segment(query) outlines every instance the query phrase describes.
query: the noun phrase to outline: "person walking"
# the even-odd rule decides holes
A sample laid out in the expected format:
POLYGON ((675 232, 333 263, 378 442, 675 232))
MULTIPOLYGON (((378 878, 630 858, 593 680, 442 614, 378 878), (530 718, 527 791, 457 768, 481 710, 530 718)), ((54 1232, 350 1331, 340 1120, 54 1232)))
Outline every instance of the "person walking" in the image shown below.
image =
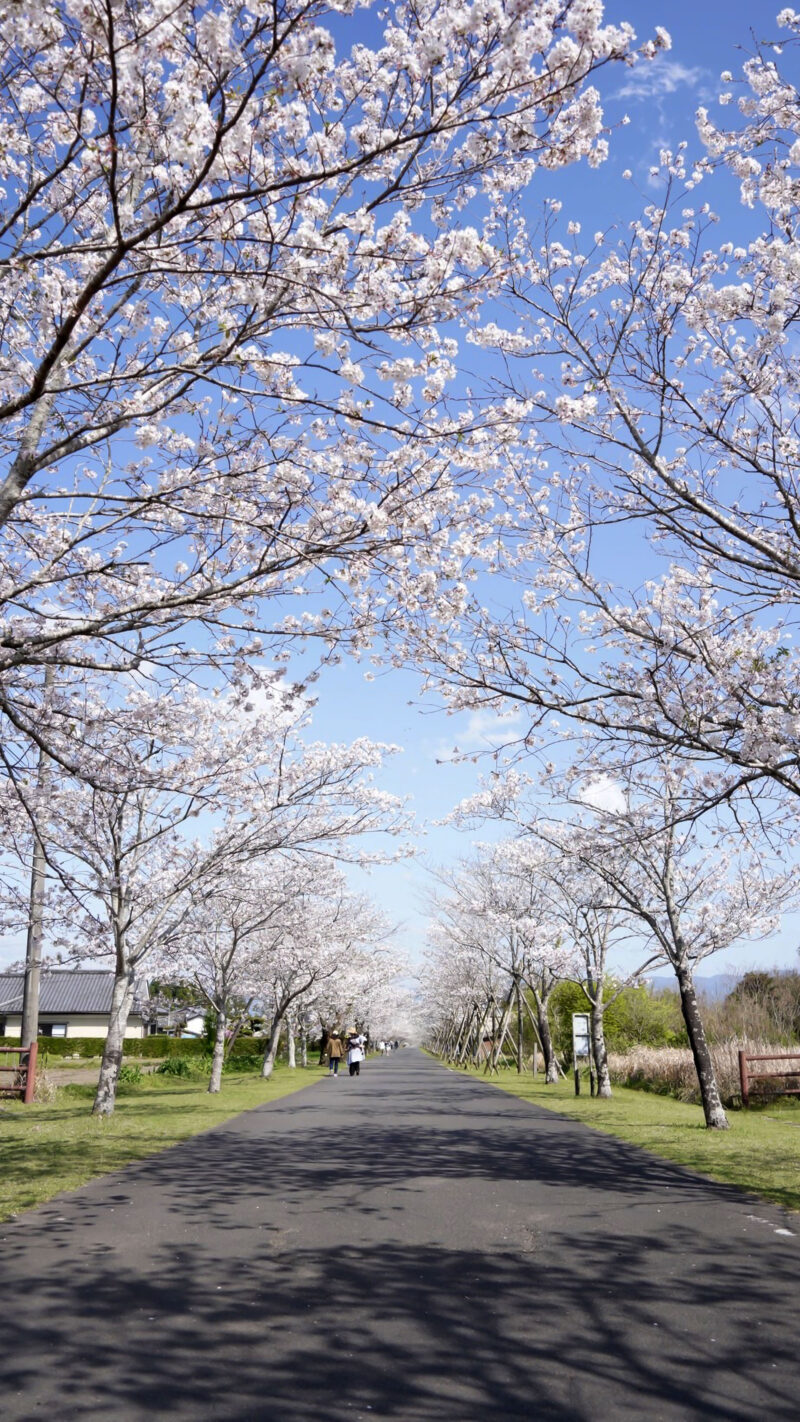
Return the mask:
POLYGON ((360 1062, 365 1059, 365 1037, 361 1034, 354 1031, 347 1036, 347 1060, 350 1076, 360 1076, 360 1062))
POLYGON ((337 1077, 340 1062, 344 1054, 344 1048, 341 1037, 335 1029, 330 1035, 327 1046, 327 1051, 329 1067, 329 1075, 337 1077))

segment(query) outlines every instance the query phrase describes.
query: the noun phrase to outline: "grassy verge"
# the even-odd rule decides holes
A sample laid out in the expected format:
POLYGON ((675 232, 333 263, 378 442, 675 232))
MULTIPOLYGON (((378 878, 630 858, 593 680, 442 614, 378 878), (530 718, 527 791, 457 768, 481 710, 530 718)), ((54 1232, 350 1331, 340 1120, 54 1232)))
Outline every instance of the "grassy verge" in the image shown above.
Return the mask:
MULTIPOLYGON (((545 1087, 542 1077, 519 1076, 511 1069, 502 1069, 490 1082, 506 1091, 644 1149, 657 1156, 691 1168, 704 1175, 750 1192, 795 1211, 800 1211, 800 1099, 789 1098, 746 1111, 728 1111, 729 1132, 707 1131, 701 1108, 671 1098, 616 1086, 611 1100, 593 1100, 584 1081, 581 1097, 575 1098, 572 1080, 545 1087)), ((466 1073, 489 1081, 481 1072, 466 1073)))
POLYGON ((62 1191, 73 1189, 89 1180, 156 1153, 180 1141, 211 1128, 248 1109, 290 1093, 320 1078, 318 1067, 293 1070, 278 1066, 268 1082, 253 1073, 225 1075, 221 1093, 209 1096, 206 1083, 148 1075, 140 1085, 120 1088, 116 1109, 108 1120, 90 1116, 94 1087, 74 1085, 60 1088, 53 1103, 25 1106, 15 1101, 0 1102, 0 1220, 42 1203, 62 1191))

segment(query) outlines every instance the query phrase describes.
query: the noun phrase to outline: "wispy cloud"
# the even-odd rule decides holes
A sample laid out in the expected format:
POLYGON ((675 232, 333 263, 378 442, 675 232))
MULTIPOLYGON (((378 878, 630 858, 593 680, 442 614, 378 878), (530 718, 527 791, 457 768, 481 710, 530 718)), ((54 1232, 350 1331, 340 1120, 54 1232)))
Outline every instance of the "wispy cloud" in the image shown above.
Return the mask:
POLYGON ((652 101, 656 98, 673 94, 682 87, 694 88, 705 87, 710 77, 709 71, 701 67, 686 65, 661 54, 651 62, 637 67, 623 85, 615 93, 614 98, 652 101))
POLYGON ((464 745, 477 745, 481 744, 500 745, 522 734, 527 719, 522 709, 516 706, 512 711, 502 712, 490 709, 483 709, 472 712, 469 717, 466 728, 461 738, 464 745))
POLYGON ((530 720, 522 707, 514 707, 511 711, 503 712, 488 708, 473 711, 454 728, 452 740, 439 739, 434 746, 434 755, 437 760, 449 761, 467 754, 482 753, 500 748, 521 738, 529 728, 530 720))

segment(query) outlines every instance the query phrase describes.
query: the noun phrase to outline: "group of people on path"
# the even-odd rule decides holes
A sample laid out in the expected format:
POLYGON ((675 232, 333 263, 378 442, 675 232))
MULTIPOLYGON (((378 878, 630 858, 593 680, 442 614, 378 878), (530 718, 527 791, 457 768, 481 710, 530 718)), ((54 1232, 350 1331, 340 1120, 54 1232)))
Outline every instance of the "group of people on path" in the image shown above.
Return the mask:
POLYGON ((344 1043, 340 1034, 334 1030, 329 1037, 327 1045, 327 1053, 329 1069, 329 1075, 337 1077, 340 1063, 345 1055, 350 1077, 360 1075, 360 1065, 366 1055, 366 1036, 354 1030, 347 1034, 344 1043))

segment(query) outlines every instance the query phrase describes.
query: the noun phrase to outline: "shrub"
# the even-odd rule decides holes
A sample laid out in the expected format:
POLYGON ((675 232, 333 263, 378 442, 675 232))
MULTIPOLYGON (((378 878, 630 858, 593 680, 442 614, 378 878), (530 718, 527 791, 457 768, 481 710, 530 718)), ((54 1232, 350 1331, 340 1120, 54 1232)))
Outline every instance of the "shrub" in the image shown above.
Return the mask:
MULTIPOLYGON (((163 1033, 142 1038, 126 1038, 124 1044, 124 1057, 146 1060, 176 1056, 191 1059, 208 1056, 208 1047, 205 1039, 169 1037, 163 1033)), ((82 1058, 102 1056, 106 1039, 99 1037, 84 1037, 62 1038, 39 1037, 39 1059, 46 1055, 50 1060, 78 1055, 82 1058)), ((230 1057, 238 1063, 247 1059, 261 1060, 266 1046, 264 1039, 251 1038, 237 1038, 230 1057)))
MULTIPOLYGON (((686 1045, 686 1035, 677 992, 666 990, 655 991, 647 985, 625 987, 606 1009, 604 1015, 604 1030, 608 1052, 623 1052, 640 1044, 655 1047, 686 1045)), ((572 1060, 572 1013, 590 1011, 590 1005, 580 985, 565 980, 556 986, 551 997, 551 1016, 554 1041, 558 1055, 572 1060)), ((611 979, 606 986, 606 997, 610 998, 617 987, 611 979)))
POLYGON ((201 1061, 191 1059, 187 1056, 181 1056, 173 1055, 162 1062, 156 1069, 156 1074, 191 1079, 195 1079, 205 1073, 201 1061))
POLYGON ((245 1054, 239 1055, 234 1053, 225 1063, 224 1070, 230 1070, 240 1073, 256 1073, 260 1071, 262 1064, 263 1050, 256 1054, 245 1054))
POLYGON ((137 1039, 126 1039, 124 1049, 126 1055, 137 1056, 144 1058, 180 1056, 190 1057, 203 1055, 206 1049, 204 1040, 195 1038, 180 1038, 159 1034, 137 1039))
MULTIPOLYGON (((205 1043, 199 1039, 182 1039, 159 1034, 142 1038, 126 1038, 124 1044, 124 1056, 148 1059, 177 1055, 201 1055, 206 1051, 205 1043)), ((78 1055, 82 1057, 102 1056, 106 1039, 100 1037, 82 1037, 62 1038, 38 1037, 40 1056, 45 1053, 51 1058, 78 1055)))
POLYGON ((137 1063, 132 1064, 125 1064, 120 1067, 118 1075, 118 1084, 123 1085, 136 1085, 140 1083, 144 1080, 144 1075, 141 1068, 137 1063))

